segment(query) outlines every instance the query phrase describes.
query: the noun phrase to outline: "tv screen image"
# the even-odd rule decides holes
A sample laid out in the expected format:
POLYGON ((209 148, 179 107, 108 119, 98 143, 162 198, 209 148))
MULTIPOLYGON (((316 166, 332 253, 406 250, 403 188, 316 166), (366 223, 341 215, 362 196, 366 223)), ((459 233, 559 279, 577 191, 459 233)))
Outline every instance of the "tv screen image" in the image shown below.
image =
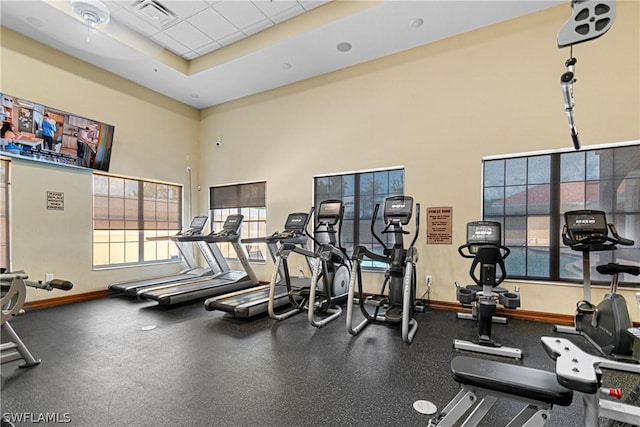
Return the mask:
POLYGON ((6 94, 0 93, 2 130, 0 136, 0 154, 42 162, 104 171, 108 173, 114 135, 114 126, 6 94))

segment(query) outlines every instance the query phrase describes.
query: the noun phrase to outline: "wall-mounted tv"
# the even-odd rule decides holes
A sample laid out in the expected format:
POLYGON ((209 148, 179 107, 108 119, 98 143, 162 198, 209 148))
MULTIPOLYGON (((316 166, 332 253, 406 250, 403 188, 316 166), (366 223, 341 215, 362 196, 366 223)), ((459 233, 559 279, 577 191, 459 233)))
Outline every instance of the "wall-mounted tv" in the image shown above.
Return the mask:
POLYGON ((2 130, 0 134, 0 154, 54 164, 107 171, 109 167, 114 133, 114 126, 13 96, 0 93, 1 108, 0 115, 2 130))

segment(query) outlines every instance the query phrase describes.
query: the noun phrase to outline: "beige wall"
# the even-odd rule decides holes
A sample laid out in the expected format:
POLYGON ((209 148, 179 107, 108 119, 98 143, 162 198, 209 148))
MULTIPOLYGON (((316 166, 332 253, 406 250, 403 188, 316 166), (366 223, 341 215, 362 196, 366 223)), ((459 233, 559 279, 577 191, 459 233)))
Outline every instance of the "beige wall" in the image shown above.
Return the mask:
MULTIPOLYGON (((64 54, 32 41, 3 27, 1 37, 0 91, 18 97, 114 125, 115 133, 110 173, 183 184, 188 197, 187 155, 193 161, 198 151, 199 112, 191 108, 64 54)), ((75 288, 64 295, 101 290, 113 281, 173 272, 182 266, 176 263, 160 266, 92 271, 92 174, 86 171, 50 166, 22 160, 12 160, 11 252, 13 269, 25 269, 34 279, 44 279, 46 272, 72 280, 75 288), (46 191, 64 192, 65 208, 63 212, 46 210, 46 191)), ((30 289, 28 300, 46 299, 63 294, 30 289)))
MULTIPOLYGON (((424 274, 433 275, 432 299, 455 302, 454 280, 468 283, 468 262, 457 255, 456 248, 465 241, 464 224, 480 218, 481 183, 480 164, 482 156, 571 147, 559 82, 569 50, 556 48, 555 36, 570 14, 566 5, 227 104, 199 112, 2 28, 1 91, 116 125, 112 173, 187 184, 186 155, 190 156, 194 172, 194 186, 202 185, 194 211, 204 213, 208 204, 208 186, 267 179, 268 230, 279 229, 288 212, 310 209, 313 175, 404 165, 406 173, 406 192, 424 206, 452 206, 455 212, 453 245, 426 245, 425 228, 421 229, 418 294, 424 293, 424 274), (222 136, 222 147, 214 144, 222 136)), ((88 173, 13 161, 12 266, 28 269, 35 278, 51 272, 74 279, 76 293, 102 289, 111 281, 177 270, 176 265, 91 272, 91 179, 88 173), (45 190, 65 192, 65 212, 44 210, 45 190)), ((583 145, 640 139, 639 4, 621 1, 614 26, 603 38, 577 46, 576 118, 583 145)), ((524 309, 571 314, 582 292, 577 286, 521 283, 524 309)), ((262 281, 270 279, 271 263, 256 268, 262 281)), ((371 275, 368 290, 377 291, 380 276, 371 275)), ((30 299, 48 298, 52 294, 31 294, 30 299)), ((632 303, 632 317, 640 321, 640 316, 632 303)))
MULTIPOLYGON (((405 192, 424 206, 453 206, 454 230, 453 245, 426 245, 424 220, 418 247, 420 258, 417 269, 420 295, 425 291, 424 275, 433 275, 432 299, 455 302, 454 280, 467 284, 469 263, 457 254, 456 248, 465 242, 465 223, 481 218, 481 160, 482 156, 572 147, 559 82, 569 51, 556 48, 555 36, 570 14, 565 5, 317 78, 203 111, 201 125, 201 158, 208 161, 200 165, 202 186, 267 179, 267 230, 279 229, 288 212, 308 209, 312 200, 312 179, 313 175, 404 165, 406 180, 405 192), (222 136, 224 144, 218 148, 213 141, 222 136)), ((573 48, 577 61, 576 118, 583 145, 588 145, 640 139, 639 38, 638 2, 618 2, 618 15, 614 27, 602 38, 573 48)), ((571 314, 582 295, 581 287, 520 283, 524 309, 571 314)), ((381 276, 371 275, 367 291, 377 292, 381 276)), ((270 264, 258 270, 262 280, 269 278, 270 264)), ((634 303, 631 310, 635 321, 640 319, 634 303)), ((201 194, 201 206, 208 198, 201 194)), ((631 291, 624 295, 634 301, 631 291)))

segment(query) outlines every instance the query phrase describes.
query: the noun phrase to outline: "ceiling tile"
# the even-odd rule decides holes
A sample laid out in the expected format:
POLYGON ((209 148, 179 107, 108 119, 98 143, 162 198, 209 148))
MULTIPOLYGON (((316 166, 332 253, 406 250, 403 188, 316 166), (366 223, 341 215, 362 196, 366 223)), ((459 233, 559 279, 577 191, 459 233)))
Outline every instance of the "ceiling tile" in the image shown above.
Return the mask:
POLYGON ((305 12, 305 11, 297 2, 295 6, 281 11, 273 15, 269 18, 275 23, 280 23, 285 21, 305 12))
POLYGON ((246 27, 242 28, 242 30, 245 34, 250 35, 257 33, 270 27, 273 26, 273 22, 266 18, 264 18, 260 21, 256 23, 246 27))
POLYGON ((189 48, 190 50, 194 50, 212 42, 213 40, 203 33, 186 21, 183 21, 165 30, 164 33, 170 36, 189 48))
POLYGON ((299 2, 302 7, 306 10, 308 11, 320 6, 321 6, 327 3, 332 0, 300 0, 299 2))
POLYGON ((253 25, 265 19, 265 15, 252 3, 247 1, 223 1, 211 6, 230 22, 242 31, 246 27, 253 25))
POLYGON ((217 12, 214 9, 208 8, 186 20, 212 39, 217 40, 224 38, 240 30, 237 28, 224 18, 217 12))
POLYGON ((122 7, 111 14, 114 20, 131 28, 140 33, 150 36, 159 32, 161 30, 154 26, 137 16, 122 7))
POLYGON ((199 56, 200 56, 199 54, 193 51, 191 51, 186 54, 182 55, 183 58, 190 60, 197 58, 199 56))
POLYGON ((296 1, 292 0, 268 1, 270 0, 255 0, 251 2, 269 18, 282 12, 288 9, 295 8, 302 8, 296 1))
POLYGON ((242 32, 239 31, 226 37, 222 39, 217 40, 222 46, 226 46, 231 44, 246 37, 246 35, 242 32))
POLYGON ((170 50, 179 55, 183 55, 187 53, 192 50, 178 42, 164 33, 159 33, 151 37, 151 39, 166 47, 170 50))
POLYGON ((215 42, 209 44, 195 50, 199 55, 203 55, 209 53, 222 47, 219 43, 215 42))

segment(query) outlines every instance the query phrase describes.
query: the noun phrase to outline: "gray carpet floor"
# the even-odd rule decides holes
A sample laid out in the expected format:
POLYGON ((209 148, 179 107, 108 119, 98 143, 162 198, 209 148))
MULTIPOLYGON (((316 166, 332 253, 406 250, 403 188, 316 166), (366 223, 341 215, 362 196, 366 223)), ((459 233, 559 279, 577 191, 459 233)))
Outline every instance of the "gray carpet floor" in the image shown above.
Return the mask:
MULTIPOLYGON (((72 426, 427 426, 430 417, 413 410, 413 403, 420 399, 430 400, 440 409, 458 392, 458 386, 451 378, 449 363, 460 352, 452 348, 452 339, 473 339, 476 335, 475 323, 456 319, 455 312, 431 310, 416 315, 419 326, 413 345, 402 343, 399 329, 386 325, 371 325, 358 336, 351 337, 345 329, 345 315, 321 329, 310 327, 304 314, 279 322, 265 316, 247 321, 237 320, 222 312, 207 312, 200 302, 165 308, 148 301, 140 302, 118 297, 109 298, 30 311, 10 322, 41 364, 33 368, 19 369, 17 361, 2 365, 1 413, 13 415, 27 413, 32 419, 15 425, 59 425, 51 422, 33 423, 33 419, 52 414, 72 426)), ((479 357, 553 371, 554 362, 544 353, 539 337, 555 335, 550 324, 512 319, 508 325, 495 325, 493 336, 504 344, 522 349, 525 357, 520 361, 491 356, 479 357)), ((581 400, 578 395, 571 406, 554 408, 549 426, 580 426, 582 413, 581 400)), ((519 405, 501 400, 483 425, 491 426, 502 425, 519 410, 519 405)), ((605 384, 612 381, 626 392, 640 382, 640 378, 629 374, 612 373, 605 376, 605 384)), ((581 337, 570 337, 583 348, 588 349, 581 337)))

